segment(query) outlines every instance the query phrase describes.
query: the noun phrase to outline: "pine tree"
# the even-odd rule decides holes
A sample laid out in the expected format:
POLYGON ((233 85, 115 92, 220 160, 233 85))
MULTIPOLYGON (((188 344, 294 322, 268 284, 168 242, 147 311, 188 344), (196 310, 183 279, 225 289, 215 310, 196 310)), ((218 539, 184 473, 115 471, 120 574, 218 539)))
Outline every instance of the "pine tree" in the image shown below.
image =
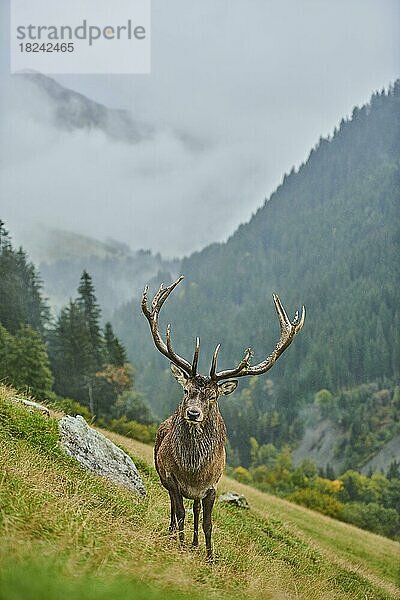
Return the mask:
POLYGON ((85 356, 85 371, 83 377, 83 384, 88 393, 90 411, 95 414, 97 408, 96 395, 96 391, 99 381, 95 374, 101 369, 104 362, 104 353, 103 340, 100 327, 101 308, 98 304, 93 283, 90 275, 84 270, 81 277, 78 289, 78 297, 76 302, 81 312, 84 322, 84 327, 87 339, 88 349, 85 356))
POLYGON ((80 280, 77 299, 62 310, 55 328, 50 337, 50 342, 52 365, 55 376, 55 391, 61 395, 72 397, 88 407, 93 415, 108 416, 114 403, 122 392, 133 389, 133 369, 127 361, 125 349, 114 333, 110 322, 105 325, 104 337, 100 327, 101 311, 96 298, 94 286, 90 276, 85 270, 80 280))
POLYGON ((396 461, 395 458, 389 465, 386 476, 388 480, 396 479, 400 479, 400 461, 396 461))
POLYGON ((111 323, 107 322, 105 326, 104 333, 105 355, 105 362, 117 366, 123 366, 127 361, 126 351, 125 349, 119 340, 114 334, 111 323))
POLYGON ((101 310, 98 304, 93 283, 89 274, 84 270, 80 280, 78 291, 77 305, 80 309, 83 315, 86 329, 90 346, 91 359, 93 362, 93 370, 101 368, 103 361, 103 341, 101 333, 100 324, 101 310))
POLYGON ((9 233, 5 228, 5 224, 0 218, 0 255, 7 251, 11 251, 12 249, 11 241, 9 233))
POLYGON ((55 378, 55 390, 59 395, 71 397, 86 405, 90 405, 87 386, 87 376, 92 375, 93 380, 96 367, 93 361, 90 341, 84 316, 77 302, 70 301, 69 305, 62 309, 55 327, 50 336, 50 347, 51 363, 55 378))
POLYGON ((332 480, 332 481, 336 479, 336 475, 334 470, 331 464, 328 463, 326 466, 326 478, 332 480))
MULTIPOLYGON (((125 348, 114 334, 111 323, 107 322, 105 326, 104 335, 104 363, 102 369, 96 373, 97 381, 99 389, 99 398, 98 405, 102 413, 108 416, 115 413, 115 406, 119 399, 121 394, 127 393, 130 398, 139 397, 133 389, 133 367, 127 360, 125 348)), ((123 405, 124 401, 119 401, 120 409, 123 405)))
POLYGON ((49 358, 44 344, 40 334, 29 325, 25 325, 20 328, 15 336, 11 335, 0 323, 0 379, 13 386, 19 389, 27 390, 35 396, 39 398, 45 398, 51 390, 53 382, 53 377, 50 369, 49 358))
POLYGON ((49 310, 42 296, 42 284, 34 265, 30 263, 26 254, 22 248, 14 250, 8 231, 4 228, 4 222, 0 220, 0 321, 10 333, 16 334, 21 325, 30 325, 35 329, 43 334, 49 318, 49 310))

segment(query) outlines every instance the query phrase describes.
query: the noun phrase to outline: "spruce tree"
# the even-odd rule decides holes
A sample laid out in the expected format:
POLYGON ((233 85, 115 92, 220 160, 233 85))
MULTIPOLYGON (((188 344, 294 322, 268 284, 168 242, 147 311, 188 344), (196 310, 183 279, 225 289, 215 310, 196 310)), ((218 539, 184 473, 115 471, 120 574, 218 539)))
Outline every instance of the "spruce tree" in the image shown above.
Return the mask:
POLYGON ((93 363, 89 338, 83 313, 76 302, 70 301, 69 305, 62 309, 55 327, 50 336, 50 350, 52 367, 55 378, 55 390, 59 395, 71 397, 86 405, 89 405, 88 391, 85 383, 87 375, 93 372, 93 363))
POLYGON ((91 356, 87 358, 92 364, 94 371, 102 367, 103 359, 103 341, 101 333, 100 324, 101 310, 98 304, 93 283, 90 275, 84 270, 81 277, 78 292, 77 305, 81 310, 84 320, 89 342, 91 356))
POLYGON ((11 241, 9 233, 5 228, 5 224, 0 218, 0 255, 4 252, 8 250, 10 251, 12 250, 11 241))
POLYGON ((28 391, 38 398, 45 398, 51 390, 53 382, 53 377, 50 369, 49 358, 44 344, 40 334, 29 325, 25 325, 20 328, 15 336, 11 335, 0 323, 0 380, 21 390, 28 391))
POLYGON ((107 322, 105 326, 104 333, 105 355, 105 362, 117 366, 123 366, 127 361, 126 351, 125 349, 119 340, 114 334, 111 323, 107 322))
POLYGON ((4 222, 0 220, 0 321, 10 333, 16 334, 21 325, 30 325, 35 329, 43 334, 49 318, 49 310, 42 296, 42 284, 38 274, 33 264, 29 262, 27 255, 23 249, 15 250, 12 245, 11 239, 8 232, 4 226, 4 222))
POLYGON ((63 309, 51 337, 51 350, 52 364, 55 376, 55 391, 61 395, 72 397, 88 407, 93 414, 108 414, 119 393, 132 387, 131 367, 127 363, 125 349, 114 334, 111 324, 107 322, 103 338, 100 326, 101 309, 98 304, 92 279, 85 270, 81 277, 76 301, 70 301, 69 306, 63 309))
POLYGON ((125 348, 114 334, 111 323, 107 322, 104 331, 104 362, 102 370, 96 373, 98 383, 99 395, 99 408, 102 414, 109 416, 115 413, 115 405, 119 400, 121 394, 128 393, 136 397, 133 388, 133 368, 127 360, 125 348))

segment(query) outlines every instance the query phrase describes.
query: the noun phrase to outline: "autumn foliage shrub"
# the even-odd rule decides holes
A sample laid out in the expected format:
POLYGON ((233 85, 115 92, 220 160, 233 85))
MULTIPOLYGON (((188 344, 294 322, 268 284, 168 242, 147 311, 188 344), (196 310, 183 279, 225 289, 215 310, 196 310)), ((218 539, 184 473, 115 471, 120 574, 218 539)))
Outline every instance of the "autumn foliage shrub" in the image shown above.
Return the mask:
POLYGON ((322 493, 316 489, 310 488, 300 489, 289 495, 287 499, 303 506, 335 518, 341 518, 344 505, 339 501, 330 495, 322 493))

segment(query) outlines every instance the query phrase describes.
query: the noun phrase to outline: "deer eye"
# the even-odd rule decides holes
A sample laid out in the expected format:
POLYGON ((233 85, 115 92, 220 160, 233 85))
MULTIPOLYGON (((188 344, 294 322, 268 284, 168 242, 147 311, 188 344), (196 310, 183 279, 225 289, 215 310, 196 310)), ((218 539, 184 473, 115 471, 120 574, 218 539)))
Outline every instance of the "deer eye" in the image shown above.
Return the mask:
POLYGON ((189 389, 184 389, 184 396, 188 396, 189 391, 187 390, 189 389))

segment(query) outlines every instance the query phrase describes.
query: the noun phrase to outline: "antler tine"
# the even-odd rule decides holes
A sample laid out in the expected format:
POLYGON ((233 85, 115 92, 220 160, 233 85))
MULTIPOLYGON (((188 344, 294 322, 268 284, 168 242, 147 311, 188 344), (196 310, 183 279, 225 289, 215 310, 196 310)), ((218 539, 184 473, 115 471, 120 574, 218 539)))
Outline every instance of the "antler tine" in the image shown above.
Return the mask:
POLYGON ((199 337, 196 337, 196 343, 195 348, 192 365, 192 376, 195 377, 197 373, 198 360, 200 348, 200 341, 199 337))
POLYGON ((220 344, 216 348, 214 355, 210 372, 210 378, 216 381, 222 379, 236 376, 240 376, 241 371, 248 368, 250 365, 250 359, 253 353, 251 348, 247 348, 244 354, 242 361, 238 364, 236 368, 218 373, 215 372, 216 362, 216 354, 219 350, 220 344), (215 358, 215 365, 214 362, 214 356, 215 358), (221 378, 221 373, 223 375, 221 378))
POLYGON ((152 309, 159 312, 165 301, 173 290, 185 277, 181 275, 173 284, 164 288, 163 283, 161 283, 158 291, 155 295, 152 302, 152 309))
POLYGON ((268 371, 280 356, 292 342, 295 336, 303 327, 305 320, 305 308, 303 305, 300 321, 298 310, 296 313, 293 322, 290 321, 279 297, 273 293, 273 299, 279 320, 281 333, 280 338, 273 352, 263 361, 253 366, 250 366, 251 349, 247 350, 244 358, 237 368, 216 373, 212 378, 216 381, 232 377, 240 377, 250 375, 259 375, 268 371))
POLYGON ((278 295, 274 294, 273 295, 273 299, 278 316, 280 322, 281 328, 283 327, 287 327, 291 325, 291 323, 288 317, 280 299, 278 295))
POLYGON ((215 349, 212 360, 212 362, 210 370, 210 378, 214 380, 216 379, 216 368, 217 358, 220 347, 221 344, 218 344, 215 349))
POLYGON ((147 303, 149 286, 147 285, 146 285, 143 292, 142 297, 141 304, 142 312, 144 313, 147 318, 149 318, 150 314, 150 311, 148 310, 147 303))
POLYGON ((296 326, 296 333, 297 333, 301 330, 303 326, 305 321, 306 313, 305 307, 303 304, 302 309, 301 318, 299 323, 296 326))
POLYGON ((147 307, 148 291, 148 287, 146 284, 142 297, 141 308, 149 323, 154 342, 158 350, 175 364, 192 376, 192 365, 187 361, 176 353, 172 348, 170 336, 170 326, 168 324, 166 336, 167 343, 165 343, 161 337, 158 326, 158 315, 165 301, 176 286, 185 278, 181 275, 175 282, 165 288, 161 284, 151 303, 151 310, 147 307))
POLYGON ((156 309, 159 299, 163 291, 163 283, 161 283, 159 288, 155 295, 154 295, 151 305, 152 310, 156 309))
POLYGON ((192 369, 190 364, 186 360, 182 358, 173 350, 171 342, 171 326, 169 323, 166 330, 166 337, 168 354, 168 358, 173 362, 185 370, 191 375, 192 373, 192 369))

